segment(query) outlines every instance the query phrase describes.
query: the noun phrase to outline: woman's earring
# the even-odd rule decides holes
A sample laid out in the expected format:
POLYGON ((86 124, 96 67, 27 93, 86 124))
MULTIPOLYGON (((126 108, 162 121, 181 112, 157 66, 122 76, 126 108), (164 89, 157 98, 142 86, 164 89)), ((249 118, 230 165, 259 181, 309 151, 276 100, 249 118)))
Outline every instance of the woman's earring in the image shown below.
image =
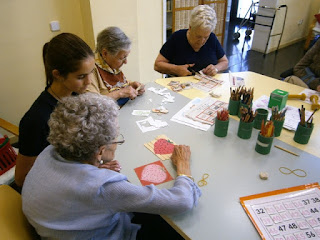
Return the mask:
POLYGON ((99 162, 101 166, 104 162, 102 161, 104 160, 101 160, 99 162))

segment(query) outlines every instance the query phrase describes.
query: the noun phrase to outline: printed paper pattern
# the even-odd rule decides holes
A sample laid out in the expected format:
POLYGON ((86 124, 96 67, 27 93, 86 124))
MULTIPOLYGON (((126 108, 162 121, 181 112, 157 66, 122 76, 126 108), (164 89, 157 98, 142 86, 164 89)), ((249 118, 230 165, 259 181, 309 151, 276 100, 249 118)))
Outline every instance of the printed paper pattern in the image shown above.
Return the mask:
POLYGON ((156 161, 156 162, 145 165, 142 166, 134 169, 142 185, 144 186, 152 184, 157 185, 161 184, 165 182, 173 180, 172 176, 169 173, 161 161, 156 161))
POLYGON ((315 182, 314 184, 305 185, 284 189, 274 191, 240 198, 240 202, 249 216, 262 238, 266 240, 294 240, 311 239, 313 240, 320 239, 320 186, 315 182))

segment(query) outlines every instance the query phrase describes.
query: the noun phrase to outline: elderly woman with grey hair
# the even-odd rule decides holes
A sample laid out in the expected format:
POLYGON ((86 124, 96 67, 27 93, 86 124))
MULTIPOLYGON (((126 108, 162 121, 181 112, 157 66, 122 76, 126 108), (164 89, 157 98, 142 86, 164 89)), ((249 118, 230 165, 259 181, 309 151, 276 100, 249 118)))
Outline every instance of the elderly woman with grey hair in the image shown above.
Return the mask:
POLYGON ((218 40, 213 32, 217 24, 216 14, 213 8, 207 5, 199 5, 192 10, 189 25, 189 29, 185 29, 174 32, 168 40, 162 47, 158 56, 155 61, 154 68, 158 72, 170 75, 179 76, 183 76, 192 75, 192 73, 201 71, 205 74, 211 76, 215 75, 220 71, 226 70, 228 67, 228 60, 223 49, 218 40))
POLYGON ((119 106, 124 105, 129 99, 133 99, 144 93, 144 85, 138 82, 129 82, 126 78, 121 70, 122 65, 127 63, 127 58, 130 52, 131 46, 131 41, 121 29, 117 27, 108 27, 99 33, 97 39, 96 54, 95 58, 96 62, 96 67, 94 71, 94 77, 91 84, 86 91, 98 93, 106 95, 118 101, 119 106))
POLYGON ((27 218, 43 239, 95 239, 99 240, 106 239, 156 239, 160 236, 164 239, 182 239, 173 229, 170 234, 176 235, 167 237, 168 231, 157 224, 153 230, 148 232, 151 222, 147 221, 140 226, 137 220, 137 213, 161 217, 155 214, 179 214, 192 209, 198 202, 201 192, 191 178, 190 165, 190 147, 182 145, 176 145, 171 159, 177 170, 178 175, 172 188, 159 190, 154 185, 144 186, 137 186, 130 183, 125 175, 99 166, 114 159, 117 144, 123 144, 124 140, 118 131, 118 107, 113 99, 98 94, 86 93, 81 95, 62 99, 52 114, 49 121, 50 133, 48 139, 50 144, 38 157, 26 178, 22 192, 23 210, 27 218))

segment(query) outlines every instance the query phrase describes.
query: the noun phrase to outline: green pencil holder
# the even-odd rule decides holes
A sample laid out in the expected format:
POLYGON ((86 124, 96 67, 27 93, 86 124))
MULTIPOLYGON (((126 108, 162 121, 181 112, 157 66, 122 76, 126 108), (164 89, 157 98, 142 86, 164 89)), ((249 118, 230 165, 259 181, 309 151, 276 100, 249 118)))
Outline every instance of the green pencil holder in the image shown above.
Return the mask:
POLYGON ((244 122, 241 120, 240 119, 238 130, 238 134, 237 132, 238 137, 239 137, 243 139, 250 139, 252 132, 253 126, 253 122, 244 122))
POLYGON ((278 121, 280 120, 275 120, 272 118, 270 119, 273 121, 275 129, 274 127, 274 136, 277 137, 281 135, 282 127, 283 129, 284 120, 278 121))
POLYGON ((233 100, 230 97, 229 101, 228 110, 230 115, 238 115, 239 110, 240 100, 237 101, 233 100))
POLYGON ((270 153, 270 150, 272 145, 273 139, 275 137, 267 137, 263 136, 259 133, 257 141, 255 148, 255 151, 261 154, 265 155, 270 153))
POLYGON ((214 135, 218 137, 225 137, 227 135, 229 123, 229 120, 223 121, 219 120, 216 118, 215 122, 214 135))
POLYGON ((240 113, 241 106, 242 107, 247 109, 252 107, 252 104, 250 105, 245 104, 240 101, 238 112, 238 116, 240 119, 241 115, 241 111, 240 113))
POLYGON ((257 129, 261 129, 261 124, 264 119, 264 123, 266 123, 268 115, 268 110, 261 108, 257 108, 259 109, 256 109, 257 114, 254 120, 254 128, 257 129))
POLYGON ((309 141, 311 134, 313 130, 314 124, 312 124, 310 128, 305 126, 303 126, 299 123, 296 130, 294 137, 294 141, 301 144, 307 144, 309 141))

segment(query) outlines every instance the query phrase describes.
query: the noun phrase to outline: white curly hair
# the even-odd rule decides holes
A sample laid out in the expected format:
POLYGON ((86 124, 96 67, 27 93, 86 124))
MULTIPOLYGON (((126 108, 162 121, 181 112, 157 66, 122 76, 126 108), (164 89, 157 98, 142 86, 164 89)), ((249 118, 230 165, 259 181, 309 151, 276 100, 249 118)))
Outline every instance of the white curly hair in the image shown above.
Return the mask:
POLYGON ((50 132, 48 138, 49 143, 54 146, 59 154, 65 159, 80 162, 92 162, 95 154, 101 146, 106 145, 118 136, 118 114, 119 110, 118 106, 113 99, 99 94, 89 93, 85 93, 77 96, 66 97, 62 99, 53 112, 50 117, 49 123, 50 132))
POLYGON ((217 18, 216 13, 214 9, 208 5, 198 5, 192 10, 189 24, 192 30, 199 27, 203 29, 210 30, 211 32, 215 30, 217 22, 217 18))

